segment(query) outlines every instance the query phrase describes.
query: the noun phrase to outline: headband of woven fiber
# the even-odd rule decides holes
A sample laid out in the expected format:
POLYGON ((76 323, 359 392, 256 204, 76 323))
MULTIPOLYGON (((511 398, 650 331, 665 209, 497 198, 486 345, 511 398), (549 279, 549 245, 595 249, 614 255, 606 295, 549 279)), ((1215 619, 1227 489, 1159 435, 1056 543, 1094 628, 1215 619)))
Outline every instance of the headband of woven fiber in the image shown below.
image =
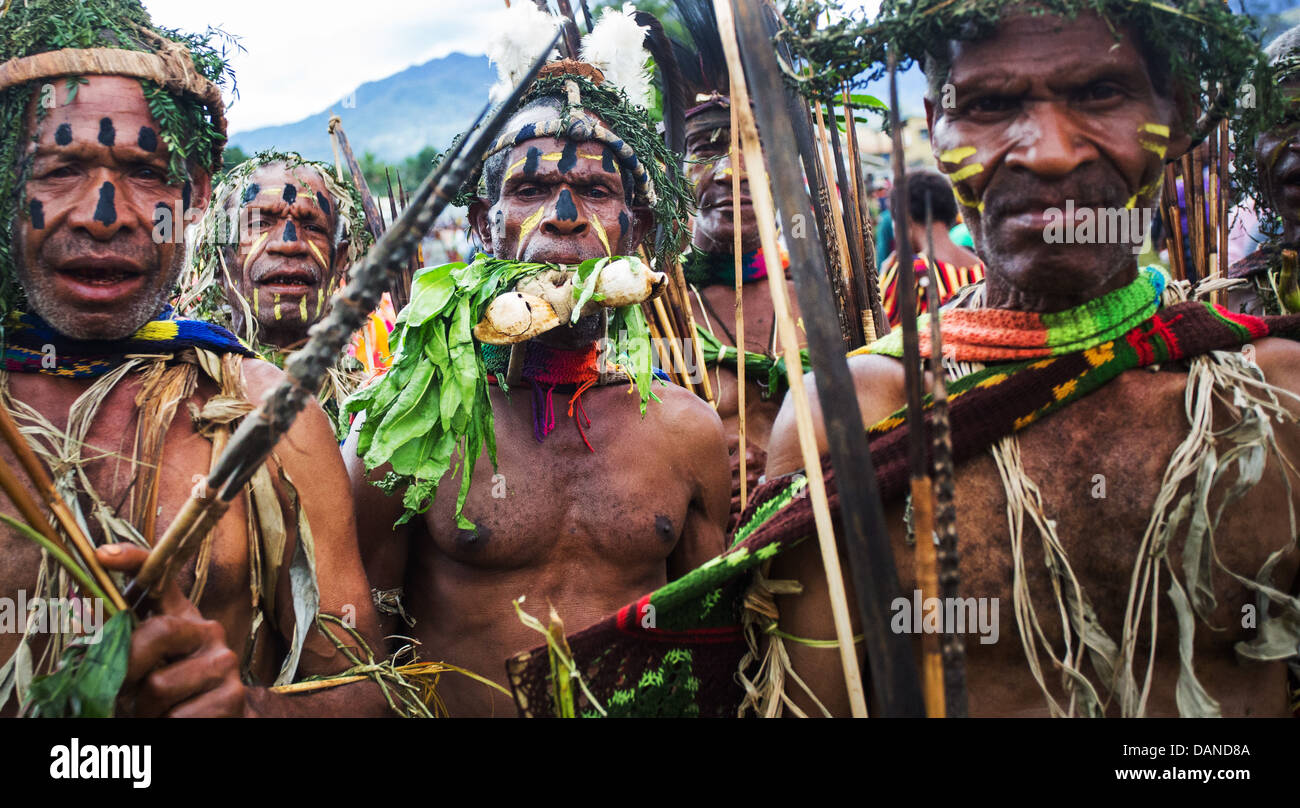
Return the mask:
POLYGON ((1211 119, 1226 114, 1243 82, 1256 81, 1265 74, 1266 62, 1260 50, 1254 21, 1245 14, 1234 14, 1225 0, 1035 0, 1031 4, 1000 0, 884 0, 876 19, 867 21, 847 15, 825 0, 791 0, 784 11, 785 21, 775 40, 789 45, 798 64, 782 64, 789 81, 807 96, 825 100, 839 97, 845 84, 857 87, 884 75, 887 46, 896 46, 902 68, 946 47, 950 40, 975 40, 990 36, 1001 20, 1013 15, 1055 15, 1072 20, 1081 14, 1094 13, 1105 19, 1119 41, 1125 29, 1139 33, 1155 58, 1168 60, 1170 74, 1180 91, 1189 92, 1200 109, 1212 110, 1211 119))
POLYGON ((499 152, 536 138, 553 137, 579 142, 596 141, 608 146, 614 153, 620 165, 631 173, 635 181, 637 198, 652 207, 657 201, 654 185, 646 169, 628 144, 593 118, 577 109, 567 116, 528 124, 514 131, 502 135, 485 154, 485 159, 499 152))
MULTIPOLYGON (((314 170, 320 175, 337 211, 342 229, 337 235, 348 241, 348 264, 355 266, 373 241, 365 222, 363 207, 359 191, 349 179, 340 179, 329 164, 305 159, 295 152, 264 151, 231 169, 214 190, 212 201, 198 224, 188 250, 185 268, 181 276, 176 308, 183 316, 199 318, 228 325, 230 304, 222 280, 224 257, 222 248, 237 247, 238 230, 231 232, 229 219, 232 209, 237 212, 246 202, 253 174, 267 165, 284 164, 290 171, 302 167, 314 170)), ((255 328, 255 323, 246 321, 245 329, 255 328)), ((252 333, 239 335, 251 342, 252 333)))
POLYGON ((36 103, 54 82, 65 83, 70 97, 86 75, 121 75, 139 79, 146 100, 170 154, 169 179, 177 184, 188 177, 190 161, 214 174, 220 168, 226 137, 221 87, 233 83, 233 75, 225 61, 225 47, 234 40, 216 29, 196 36, 154 26, 139 0, 10 0, 0 11, 0 223, 0 314, 23 306, 23 294, 16 281, 12 252, 13 230, 20 212, 27 209, 24 187, 30 164, 27 151, 33 133, 25 132, 29 112, 35 104, 38 126, 47 107, 36 103))
MULTIPOLYGON (((621 164, 631 172, 644 202, 653 210, 658 225, 654 250, 657 262, 662 265, 676 260, 689 235, 689 219, 694 211, 694 202, 681 169, 681 157, 670 150, 658 133, 649 113, 643 108, 631 105, 624 91, 608 82, 596 83, 583 71, 564 71, 565 63, 557 63, 537 79, 515 109, 521 109, 539 98, 555 98, 563 102, 558 117, 505 134, 494 143, 492 153, 536 137, 569 138, 572 126, 574 139, 594 140, 604 143, 616 153, 621 164)), ((453 203, 466 206, 487 195, 480 169, 466 181, 453 203)))

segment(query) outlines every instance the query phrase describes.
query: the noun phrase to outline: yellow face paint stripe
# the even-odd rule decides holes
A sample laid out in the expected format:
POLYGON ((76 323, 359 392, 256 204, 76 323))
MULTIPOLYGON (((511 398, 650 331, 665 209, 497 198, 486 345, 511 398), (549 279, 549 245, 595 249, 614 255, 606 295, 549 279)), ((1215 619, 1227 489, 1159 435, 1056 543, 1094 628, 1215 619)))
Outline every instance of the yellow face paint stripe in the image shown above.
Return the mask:
POLYGON ((327 262, 317 246, 312 242, 308 241, 307 243, 309 248, 318 261, 323 270, 328 270, 327 262))
POLYGON ((1170 129, 1167 125, 1163 125, 1154 123, 1144 123, 1139 128, 1140 131, 1147 132, 1158 135, 1162 137, 1168 138, 1170 134, 1170 129))
POLYGON ((278 321, 281 319, 282 315, 280 308, 280 294, 273 294, 273 313, 274 319, 278 321))
POLYGON ((325 291, 323 287, 318 289, 316 312, 316 316, 319 317, 323 310, 324 299, 325 291))
POLYGON ((972 146, 965 146, 948 150, 940 154, 940 161, 946 163, 958 164, 967 158, 973 155, 977 152, 977 148, 972 146))
POLYGON ((308 318, 307 311, 307 296, 303 295, 300 299, 299 310, 301 320, 305 323, 308 318))
POLYGON ((251 262, 258 252, 262 245, 266 242, 270 235, 270 231, 266 231, 255 241, 249 251, 248 255, 245 260, 243 267, 244 272, 246 273, 251 262))
POLYGON ((538 208, 535 212, 525 219, 521 225, 517 241, 522 242, 527 235, 540 223, 544 213, 545 205, 538 208))
POLYGON ((949 175, 950 182, 955 183, 965 180, 982 173, 984 169, 982 164, 976 163, 961 168, 949 175))
POLYGON ((1159 158, 1163 160, 1167 151, 1167 144, 1158 144, 1140 140, 1139 143, 1144 149, 1156 154, 1159 158))
POLYGON ((607 257, 612 257, 612 253, 609 242, 607 238, 606 232, 597 218, 592 217, 589 221, 606 251, 607 257))

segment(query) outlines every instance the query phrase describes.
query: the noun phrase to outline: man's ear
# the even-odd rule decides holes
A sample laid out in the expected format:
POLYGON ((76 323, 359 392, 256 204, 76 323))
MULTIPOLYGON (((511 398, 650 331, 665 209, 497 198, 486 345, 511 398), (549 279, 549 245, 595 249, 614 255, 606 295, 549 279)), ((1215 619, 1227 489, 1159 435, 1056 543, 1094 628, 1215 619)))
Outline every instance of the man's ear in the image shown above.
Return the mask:
MULTIPOLYGON (((336 246, 334 252, 333 266, 332 267, 333 277, 346 283, 348 279, 346 273, 350 269, 349 264, 350 240, 345 237, 336 246)), ((333 293, 333 289, 326 289, 327 294, 333 293)))
POLYGON ((490 254, 495 255, 495 248, 492 235, 492 227, 490 217, 490 208, 485 200, 477 199, 469 205, 468 214, 471 229, 479 241, 483 244, 484 250, 490 254))
POLYGON ((632 239, 629 246, 629 252, 634 253, 639 246, 643 243, 655 224, 655 215, 651 208, 644 206, 631 207, 632 221, 632 239))
POLYGON ((190 171, 190 183, 191 189, 190 208, 197 210, 200 216, 206 211, 212 196, 212 179, 210 174, 205 170, 192 167, 190 171))
POLYGON ((1181 89, 1174 93, 1172 101, 1173 113, 1170 125, 1170 135, 1165 157, 1165 163, 1176 161, 1191 149, 1192 132, 1196 126, 1197 114, 1192 95, 1181 89))
POLYGON ((932 151, 937 165, 937 169, 944 174, 948 173, 947 167, 939 157, 939 150, 934 138, 934 125, 937 118, 941 113, 940 109, 936 105, 933 100, 926 96, 923 100, 926 117, 926 124, 932 151))

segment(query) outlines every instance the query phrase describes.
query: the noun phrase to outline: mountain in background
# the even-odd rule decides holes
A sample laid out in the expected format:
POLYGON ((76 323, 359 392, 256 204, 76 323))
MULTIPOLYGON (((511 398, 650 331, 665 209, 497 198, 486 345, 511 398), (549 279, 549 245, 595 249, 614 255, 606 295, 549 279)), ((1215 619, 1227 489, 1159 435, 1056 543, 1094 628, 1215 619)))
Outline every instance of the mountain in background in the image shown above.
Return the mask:
POLYGON ((231 135, 230 144, 248 154, 267 149, 298 152, 310 159, 334 161, 327 126, 331 108, 342 119, 350 142, 358 158, 369 151, 382 161, 396 162, 415 154, 428 145, 443 150, 483 107, 496 76, 485 55, 453 54, 411 67, 386 78, 359 86, 354 94, 309 117, 295 123, 249 130, 231 135))

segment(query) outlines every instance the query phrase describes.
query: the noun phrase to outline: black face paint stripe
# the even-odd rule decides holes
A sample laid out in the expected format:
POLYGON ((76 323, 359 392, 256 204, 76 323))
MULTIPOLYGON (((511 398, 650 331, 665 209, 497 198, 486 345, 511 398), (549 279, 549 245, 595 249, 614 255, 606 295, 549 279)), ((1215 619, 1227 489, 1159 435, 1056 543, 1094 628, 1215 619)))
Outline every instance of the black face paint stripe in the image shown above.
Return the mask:
POLYGON ((566 173, 572 170, 576 165, 577 161, 576 142, 570 141, 564 146, 561 157, 557 165, 558 170, 562 173, 566 173))
POLYGON ((29 203, 29 210, 31 222, 34 229, 43 229, 45 225, 43 209, 43 205, 41 201, 37 199, 31 199, 29 203))
POLYGON ((318 191, 316 194, 316 198, 318 205, 324 214, 328 217, 331 213, 331 205, 327 196, 323 193, 318 191))
POLYGON ((110 147, 115 146, 115 130, 111 118, 105 117, 100 120, 100 127, 98 137, 99 142, 104 145, 110 147))
POLYGON ((110 182, 104 182, 100 189, 98 204, 93 215, 94 220, 106 226, 114 224, 116 220, 115 201, 115 186, 110 182))
POLYGON ((260 186, 256 183, 250 183, 245 192, 243 198, 243 203, 247 204, 253 200, 260 192, 260 186))
POLYGON ((292 183, 287 183, 284 188, 282 196, 284 202, 291 205, 296 201, 297 195, 297 187, 292 183))
POLYGON ((285 226, 282 239, 286 243, 296 242, 299 239, 293 221, 288 221, 285 226))
POLYGON ((70 144, 72 140, 72 132, 70 124, 65 123, 58 126, 55 133, 55 141, 58 146, 66 146, 70 144))
POLYGON ((139 147, 143 150, 149 152, 153 152, 156 150, 158 143, 157 133, 151 128, 146 126, 142 126, 139 131, 137 142, 139 147))
POLYGON ((188 181, 185 181, 182 187, 182 211, 188 211, 190 207, 192 196, 192 184, 188 181))
POLYGON ((625 211, 621 211, 618 217, 619 231, 619 240, 622 242, 630 228, 630 221, 625 211))
POLYGON ((605 149, 602 156, 602 169, 608 173, 617 173, 617 171, 612 152, 608 149, 605 149))
POLYGON ((529 147, 523 169, 524 176, 533 176, 537 172, 541 151, 536 147, 529 147))
POLYGON ((576 221, 577 217, 577 211, 570 192, 567 188, 561 191, 556 204, 556 215, 559 220, 564 221, 576 221))

